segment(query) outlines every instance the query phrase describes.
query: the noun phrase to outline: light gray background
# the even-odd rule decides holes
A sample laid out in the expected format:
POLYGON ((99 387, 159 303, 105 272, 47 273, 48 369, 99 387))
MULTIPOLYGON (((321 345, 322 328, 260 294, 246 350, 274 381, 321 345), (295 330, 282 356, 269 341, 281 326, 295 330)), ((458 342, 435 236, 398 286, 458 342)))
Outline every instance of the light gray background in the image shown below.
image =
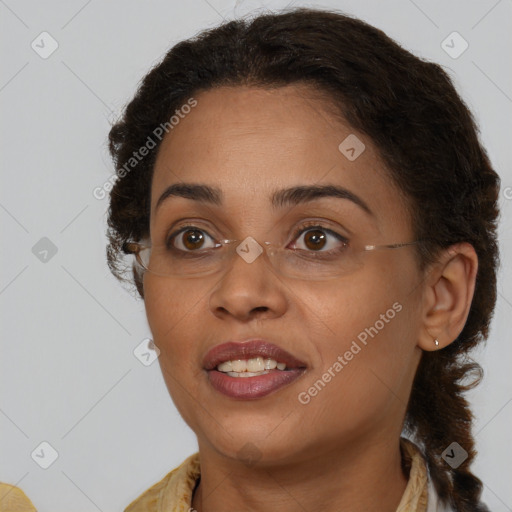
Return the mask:
MULTIPOLYGON (((157 362, 145 367, 132 352, 149 334, 142 302, 136 300, 110 276, 105 260, 105 227, 107 200, 95 200, 92 191, 106 181, 113 169, 105 146, 109 127, 134 93, 139 80, 170 46, 207 28, 263 5, 260 1, 207 0, 146 2, 114 0, 32 1, 0 0, 1 68, 0 83, 2 184, 0 199, 2 262, 0 297, 2 312, 2 335, 0 424, 1 434, 0 481, 20 485, 41 512, 121 511, 128 503, 196 450, 196 439, 178 415, 167 392, 157 362), (58 452, 58 459, 46 470, 38 466, 30 454, 45 440, 58 452), (43 30, 49 32, 60 47, 45 60, 30 46, 43 30), (58 250, 43 263, 31 249, 46 236, 58 250)), ((512 2, 508 0, 438 1, 416 0, 336 0, 319 3, 291 2, 295 5, 334 7, 358 16, 380 28, 416 54, 443 64, 477 117, 484 143, 502 179, 500 241, 503 261, 499 281, 499 297, 488 346, 474 354, 485 370, 485 381, 469 395, 476 415, 475 431, 479 456, 472 469, 485 482, 484 499, 493 512, 512 511, 510 477, 512 406, 510 320, 512 314, 511 257, 512 182, 511 161, 512 77, 510 64, 512 2), (458 31, 470 46, 457 60, 450 57, 440 44, 452 31, 458 31)), ((288 1, 265 3, 273 9, 286 6, 288 1)), ((39 450, 39 462, 50 455, 39 450)))

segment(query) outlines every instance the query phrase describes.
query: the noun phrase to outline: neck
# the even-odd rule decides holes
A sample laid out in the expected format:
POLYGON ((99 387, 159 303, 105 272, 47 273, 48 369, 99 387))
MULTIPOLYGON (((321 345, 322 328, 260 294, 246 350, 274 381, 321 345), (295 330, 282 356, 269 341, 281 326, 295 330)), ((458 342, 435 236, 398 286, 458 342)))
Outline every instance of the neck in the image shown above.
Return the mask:
POLYGON ((200 445, 201 463, 201 479, 193 498, 192 505, 197 512, 207 512, 227 510, 251 510, 255 512, 277 509, 283 512, 302 510, 321 510, 327 512, 379 510, 381 512, 395 512, 407 485, 408 476, 403 473, 399 441, 391 443, 384 439, 379 442, 355 442, 324 453, 316 448, 314 456, 306 456, 283 464, 257 463, 251 465, 221 455, 200 445))

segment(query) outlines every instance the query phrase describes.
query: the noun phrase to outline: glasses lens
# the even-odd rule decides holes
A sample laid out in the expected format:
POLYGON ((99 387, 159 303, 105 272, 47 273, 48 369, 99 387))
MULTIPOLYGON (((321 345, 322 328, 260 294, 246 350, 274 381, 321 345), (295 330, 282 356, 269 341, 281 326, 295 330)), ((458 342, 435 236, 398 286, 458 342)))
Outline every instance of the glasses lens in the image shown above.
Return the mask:
POLYGON ((319 251, 296 249, 289 249, 265 242, 264 246, 252 239, 249 244, 245 241, 226 240, 207 250, 187 251, 170 248, 164 245, 158 245, 141 249, 137 254, 137 261, 145 269, 159 276, 188 277, 208 275, 228 268, 233 261, 233 257, 240 257, 248 264, 259 261, 261 257, 266 259, 265 248, 272 267, 282 276, 296 279, 317 281, 342 276, 355 271, 362 266, 365 256, 374 249, 385 248, 394 248, 412 245, 417 242, 390 245, 372 246, 349 243, 333 251, 319 251))
MULTIPOLYGON (((182 251, 170 249, 164 245, 159 245, 141 250, 138 255, 139 264, 154 274, 164 276, 187 277, 207 275, 226 269, 233 257, 242 257, 247 264, 259 261, 260 257, 264 257, 264 248, 260 245, 262 252, 254 257, 250 257, 242 251, 236 251, 237 247, 242 244, 233 241, 211 249, 198 251, 182 251)), ((320 280, 333 278, 353 271, 362 265, 361 251, 356 251, 350 246, 346 246, 336 252, 296 250, 276 247, 267 243, 269 260, 277 272, 283 276, 304 280, 320 280)), ((256 251, 253 246, 250 251, 256 251)))
POLYGON ((151 250, 150 248, 141 248, 136 255, 136 257, 138 264, 142 266, 144 269, 149 270, 149 262, 150 258, 151 250))
POLYGON ((358 268, 361 264, 360 259, 350 246, 346 246, 340 251, 334 253, 328 254, 324 251, 307 251, 284 249, 276 250, 274 256, 274 265, 283 276, 304 280, 321 280, 334 278, 351 272, 358 268))
POLYGON ((197 251, 182 251, 170 249, 164 245, 157 245, 150 248, 146 248, 139 252, 139 263, 147 270, 157 275, 163 276, 176 277, 199 276, 214 273, 222 268, 222 263, 225 259, 228 251, 227 247, 219 247, 212 249, 197 251))

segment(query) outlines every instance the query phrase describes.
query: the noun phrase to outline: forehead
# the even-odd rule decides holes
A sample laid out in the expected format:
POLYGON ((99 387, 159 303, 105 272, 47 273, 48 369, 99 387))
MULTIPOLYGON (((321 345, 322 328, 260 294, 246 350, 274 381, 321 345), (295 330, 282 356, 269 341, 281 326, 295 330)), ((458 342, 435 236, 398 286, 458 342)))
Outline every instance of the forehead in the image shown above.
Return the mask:
POLYGON ((169 185, 183 182, 208 184, 222 189, 223 208, 232 208, 234 214, 249 203, 268 212, 272 195, 276 190, 302 185, 337 184, 363 198, 377 215, 376 222, 380 225, 389 221, 395 224, 397 230, 409 228, 400 194, 389 178, 384 165, 372 142, 334 114, 332 107, 309 87, 294 85, 272 89, 265 89, 253 87, 222 87, 195 94, 197 106, 181 119, 164 138, 156 160, 152 186, 151 212, 153 216, 158 199, 169 185), (356 159, 349 159, 343 151, 348 144, 359 153, 363 147, 360 143, 364 144, 364 149, 356 159))

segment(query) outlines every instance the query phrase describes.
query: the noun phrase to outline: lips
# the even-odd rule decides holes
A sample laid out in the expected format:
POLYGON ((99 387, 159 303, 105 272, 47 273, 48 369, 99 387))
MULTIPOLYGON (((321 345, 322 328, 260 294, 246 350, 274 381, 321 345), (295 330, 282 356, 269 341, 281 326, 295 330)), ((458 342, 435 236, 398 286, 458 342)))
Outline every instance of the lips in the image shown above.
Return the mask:
POLYGON ((270 342, 259 339, 252 339, 243 341, 231 341, 212 348, 204 357, 203 366, 208 375, 208 381, 214 390, 229 398, 241 400, 250 400, 259 399, 277 391, 291 383, 305 373, 307 365, 286 351, 270 342), (227 361, 246 360, 258 357, 275 360, 286 365, 285 370, 274 369, 266 371, 262 374, 243 378, 231 376, 216 369, 219 364, 227 361))
POLYGON ((273 344, 264 340, 258 339, 252 339, 240 342, 231 341, 212 348, 205 356, 203 362, 204 369, 208 371, 214 370, 220 363, 231 360, 239 360, 250 359, 260 357, 272 359, 285 364, 287 369, 305 369, 307 365, 293 356, 288 352, 273 344))

